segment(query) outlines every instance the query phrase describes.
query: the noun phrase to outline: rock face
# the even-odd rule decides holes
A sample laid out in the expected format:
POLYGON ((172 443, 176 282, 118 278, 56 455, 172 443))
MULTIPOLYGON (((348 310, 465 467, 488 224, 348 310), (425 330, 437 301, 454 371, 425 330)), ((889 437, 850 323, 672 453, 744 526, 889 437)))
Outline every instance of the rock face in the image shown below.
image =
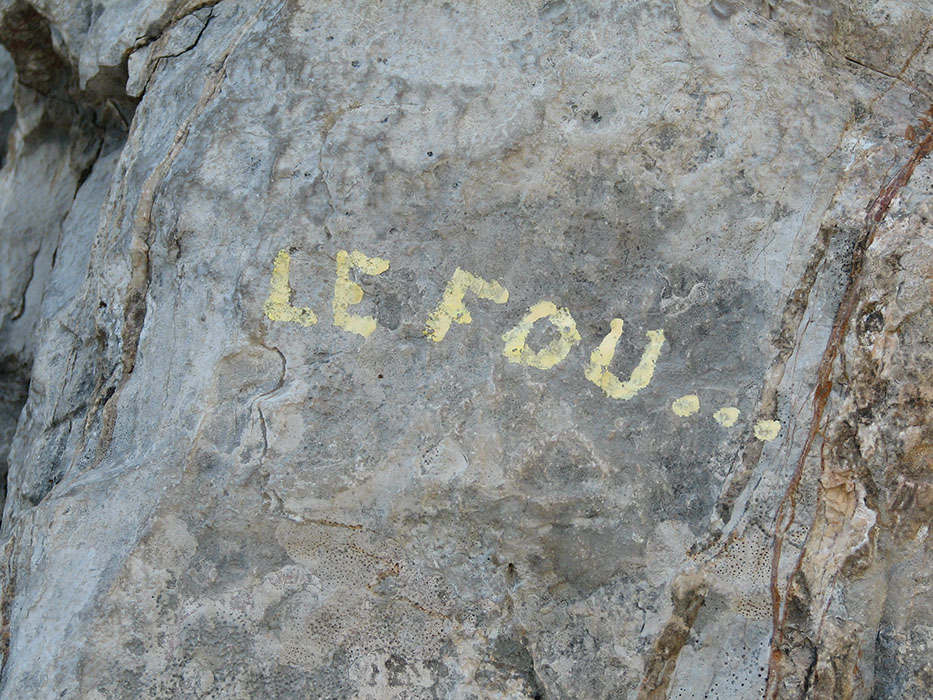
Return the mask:
POLYGON ((0 467, 4 472, 0 698, 406 698, 889 698, 921 700, 933 685, 933 598, 928 531, 933 509, 933 260, 930 107, 933 100, 933 7, 908 0, 788 0, 341 2, 3 0, 0 5, 0 135, 5 143, 0 181, 0 467))

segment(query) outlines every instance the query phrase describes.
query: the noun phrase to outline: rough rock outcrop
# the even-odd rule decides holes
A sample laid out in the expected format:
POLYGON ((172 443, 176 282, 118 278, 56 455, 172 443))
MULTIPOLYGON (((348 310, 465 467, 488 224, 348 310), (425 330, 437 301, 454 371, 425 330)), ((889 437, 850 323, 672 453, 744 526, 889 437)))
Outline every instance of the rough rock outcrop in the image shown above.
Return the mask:
POLYGON ((928 532, 933 509, 933 135, 933 7, 913 0, 776 0, 375 2, 3 0, 0 4, 0 155, 0 468, 5 473, 0 596, 0 698, 551 698, 830 698, 922 700, 933 686, 933 603, 928 532))

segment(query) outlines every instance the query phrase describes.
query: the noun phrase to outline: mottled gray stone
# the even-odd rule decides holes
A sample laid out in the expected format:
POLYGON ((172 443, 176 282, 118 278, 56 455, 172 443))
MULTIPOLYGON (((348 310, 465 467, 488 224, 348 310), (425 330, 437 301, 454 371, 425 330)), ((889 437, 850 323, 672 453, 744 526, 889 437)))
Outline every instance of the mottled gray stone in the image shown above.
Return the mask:
POLYGON ((0 698, 760 698, 769 679, 778 698, 924 698, 930 675, 929 546, 933 349, 930 327, 931 164, 921 157, 863 252, 866 209, 922 142, 933 74, 932 9, 906 0, 602 2, 94 2, 8 0, 0 4, 0 39, 12 57, 0 103, 15 119, 0 180, 0 368, 0 466, 9 463, 3 518, 0 698), (628 398, 613 398, 588 377, 614 318, 625 321, 609 370, 627 380, 658 329, 665 339, 649 382, 628 398), (425 328, 457 268, 508 289, 508 299, 466 291, 471 323, 454 323, 438 343, 425 328), (508 334, 542 300, 567 310, 575 324, 535 322, 526 342, 535 352, 564 336, 572 346, 536 368, 507 354, 508 334), (851 323, 839 339, 820 439, 802 461, 821 361, 841 304, 852 298, 851 323), (775 635, 771 585, 776 515, 799 463, 796 509, 775 568, 786 613, 775 635), (346 313, 372 317, 376 328, 365 337, 347 330, 338 305, 354 301, 353 283, 363 292, 346 313), (357 260, 335 292, 339 263, 351 251, 389 262, 378 275, 357 260), (697 412, 673 411, 675 399, 696 395, 697 412), (713 418, 723 406, 739 409, 734 425, 713 418))

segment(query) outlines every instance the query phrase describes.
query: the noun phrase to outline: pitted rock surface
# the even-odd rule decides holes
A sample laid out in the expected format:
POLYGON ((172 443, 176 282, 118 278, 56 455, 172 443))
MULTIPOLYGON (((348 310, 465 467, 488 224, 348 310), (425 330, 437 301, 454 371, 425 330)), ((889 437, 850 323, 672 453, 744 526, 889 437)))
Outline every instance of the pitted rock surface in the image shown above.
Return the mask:
POLYGON ((777 0, 372 2, 3 0, 0 4, 0 214, 0 468, 4 476, 0 699, 237 698, 925 699, 933 682, 933 608, 928 531, 933 508, 933 164, 933 6, 908 0, 777 0))

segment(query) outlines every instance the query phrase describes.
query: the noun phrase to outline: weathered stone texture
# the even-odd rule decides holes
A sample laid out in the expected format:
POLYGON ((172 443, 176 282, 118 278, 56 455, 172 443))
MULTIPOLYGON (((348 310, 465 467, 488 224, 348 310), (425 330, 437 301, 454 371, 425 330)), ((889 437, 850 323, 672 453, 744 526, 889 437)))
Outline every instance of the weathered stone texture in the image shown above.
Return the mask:
POLYGON ((933 509, 933 168, 927 158, 933 89, 933 7, 909 0, 794 0, 326 2, 3 0, 0 14, 0 134, 6 141, 0 178, 0 468, 4 473, 0 698, 605 698, 926 698, 933 683, 933 608, 928 531, 933 509))

